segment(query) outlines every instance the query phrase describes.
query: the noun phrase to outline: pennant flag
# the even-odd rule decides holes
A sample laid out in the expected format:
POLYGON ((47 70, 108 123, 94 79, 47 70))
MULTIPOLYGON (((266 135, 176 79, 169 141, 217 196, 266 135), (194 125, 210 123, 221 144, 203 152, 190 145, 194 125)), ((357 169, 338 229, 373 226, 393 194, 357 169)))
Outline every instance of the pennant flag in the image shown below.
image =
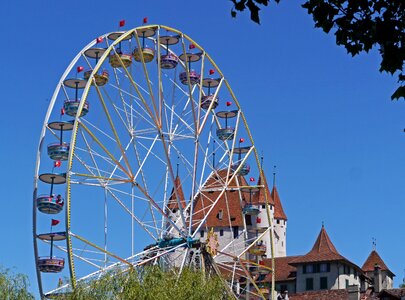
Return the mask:
POLYGON ((231 101, 227 101, 226 104, 226 106, 231 106, 232 104, 232 102, 231 101))
POLYGON ((265 265, 265 262, 261 260, 260 262, 259 260, 259 265, 265 265))
POLYGON ((60 167, 61 165, 61 161, 57 160, 59 161, 54 161, 54 167, 60 167))
POLYGON ((52 218, 51 225, 52 226, 54 226, 59 224, 61 222, 59 220, 53 219, 52 218))
POLYGON ((123 27, 125 24, 125 20, 120 20, 119 25, 119 27, 123 27))
POLYGON ((239 141, 239 143, 243 143, 244 142, 244 138, 240 138, 239 141))
POLYGON ((250 182, 254 182, 255 180, 255 178, 251 177, 250 178, 250 182))
POLYGON ((256 218, 256 223, 261 223, 261 218, 259 217, 256 218))
POLYGON ((103 38, 102 37, 98 37, 96 40, 96 43, 100 43, 103 42, 103 38))
POLYGON ((65 113, 65 110, 62 106, 61 111, 61 115, 62 117, 65 113))
POLYGON ((195 47, 195 45, 194 44, 190 44, 189 47, 189 49, 194 49, 195 47))
POLYGON ((148 22, 148 18, 146 17, 144 17, 143 20, 143 24, 146 24, 148 22))
POLYGON ((79 73, 83 71, 84 69, 84 67, 82 66, 78 66, 77 69, 78 74, 79 73))
POLYGON ((213 75, 215 72, 215 70, 211 69, 209 71, 209 75, 213 75))

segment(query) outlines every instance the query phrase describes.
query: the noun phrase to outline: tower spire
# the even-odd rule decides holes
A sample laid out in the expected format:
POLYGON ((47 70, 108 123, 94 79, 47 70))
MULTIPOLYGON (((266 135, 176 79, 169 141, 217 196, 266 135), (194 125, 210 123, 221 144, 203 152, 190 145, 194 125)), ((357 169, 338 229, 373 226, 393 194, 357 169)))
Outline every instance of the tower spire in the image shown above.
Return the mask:
POLYGON ((179 156, 177 157, 176 172, 176 177, 178 177, 179 171, 179 156))
POLYGON ((274 165, 273 168, 273 187, 275 187, 276 183, 276 165, 274 165))
POLYGON ((376 238, 372 237, 372 248, 375 252, 376 248, 376 238))

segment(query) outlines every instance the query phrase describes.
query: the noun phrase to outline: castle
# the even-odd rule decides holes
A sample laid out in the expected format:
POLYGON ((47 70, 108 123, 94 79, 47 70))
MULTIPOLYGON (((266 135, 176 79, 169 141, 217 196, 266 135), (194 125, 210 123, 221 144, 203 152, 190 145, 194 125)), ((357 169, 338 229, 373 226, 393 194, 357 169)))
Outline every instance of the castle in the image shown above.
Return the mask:
MULTIPOLYGON (((271 193, 264 174, 258 180, 256 185, 249 185, 244 176, 237 175, 228 186, 240 187, 222 192, 217 188, 227 175, 226 170, 219 170, 208 179, 203 190, 194 201, 194 208, 193 225, 203 221, 203 226, 192 228, 198 231, 196 235, 201 241, 206 241, 210 230, 214 233, 218 243, 218 249, 227 249, 231 254, 226 256, 242 257, 248 261, 256 261, 261 265, 271 267, 272 263, 271 259, 270 234, 261 234, 272 224, 274 229, 273 234, 274 240, 275 286, 279 299, 348 299, 352 300, 381 299, 376 297, 384 291, 392 291, 394 275, 386 265, 374 248, 368 258, 361 267, 341 255, 332 242, 323 225, 312 248, 307 254, 296 256, 287 256, 286 244, 287 228, 287 218, 274 180, 271 193), (244 246, 253 242, 248 251, 243 252, 244 246), (266 206, 266 197, 268 202, 269 215, 266 206)), ((186 203, 179 176, 177 176, 168 205, 173 220, 180 220, 179 204, 186 210, 186 203), (180 202, 175 199, 180 198, 180 202)), ((260 290, 269 297, 270 286, 272 281, 272 274, 246 264, 254 280, 260 283, 260 290)), ((250 287, 243 272, 239 269, 234 290, 236 294, 243 295, 250 287)), ((218 260, 223 272, 231 272, 231 261, 225 257, 218 260)), ((383 299, 402 299, 389 297, 383 299)))

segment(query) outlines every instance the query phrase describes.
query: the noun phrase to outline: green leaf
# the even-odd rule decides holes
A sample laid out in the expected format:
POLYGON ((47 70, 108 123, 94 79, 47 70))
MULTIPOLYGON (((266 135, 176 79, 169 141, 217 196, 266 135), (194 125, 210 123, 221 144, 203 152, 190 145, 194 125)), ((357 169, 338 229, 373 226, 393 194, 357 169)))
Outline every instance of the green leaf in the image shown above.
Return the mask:
POLYGON ((401 97, 405 99, 405 86, 401 86, 392 94, 391 99, 392 100, 397 100, 401 98, 401 97))
POLYGON ((259 24, 260 24, 259 12, 260 8, 251 0, 248 0, 246 5, 249 9, 251 13, 250 18, 251 16, 251 20, 259 24))

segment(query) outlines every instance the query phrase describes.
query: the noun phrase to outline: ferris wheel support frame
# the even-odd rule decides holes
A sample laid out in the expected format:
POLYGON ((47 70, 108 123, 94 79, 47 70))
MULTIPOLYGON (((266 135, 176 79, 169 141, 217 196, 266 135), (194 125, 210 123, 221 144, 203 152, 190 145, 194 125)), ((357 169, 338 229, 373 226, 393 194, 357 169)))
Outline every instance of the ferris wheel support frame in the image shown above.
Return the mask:
MULTIPOLYGON (((203 51, 202 60, 207 59, 216 69, 221 77, 220 85, 225 84, 238 109, 238 123, 241 117, 252 145, 248 154, 244 157, 234 175, 229 180, 230 166, 227 171, 227 187, 252 151, 259 166, 259 157, 244 115, 236 98, 228 82, 216 64, 198 43, 185 34, 171 27, 160 25, 145 25, 128 30, 109 45, 92 70, 90 77, 83 91, 77 113, 74 122, 72 134, 70 141, 71 148, 67 162, 66 181, 66 207, 65 212, 66 246, 71 284, 72 288, 76 288, 76 278, 73 259, 74 255, 72 247, 72 236, 80 237, 71 232, 71 180, 73 160, 79 125, 86 128, 79 118, 82 111, 95 75, 112 51, 115 52, 115 46, 138 30, 152 27, 158 29, 157 47, 158 75, 159 85, 158 108, 156 104, 143 55, 140 56, 150 95, 153 100, 153 113, 119 56, 118 58, 132 85, 143 104, 151 119, 160 130, 161 141, 165 144, 162 131, 163 100, 161 94, 161 70, 160 59, 161 47, 165 47, 160 42, 160 29, 165 29, 179 35, 182 41, 183 53, 186 53, 185 39, 189 40, 199 49, 203 51)), ((37 206, 36 201, 38 186, 38 175, 40 164, 40 156, 49 118, 54 107, 59 90, 64 89, 63 81, 86 50, 97 43, 93 40, 80 51, 71 62, 61 77, 55 89, 46 114, 42 129, 37 152, 37 161, 35 169, 33 200, 33 238, 37 277, 40 295, 44 297, 42 286, 42 279, 38 264, 37 225, 37 206)), ((274 297, 275 280, 274 243, 274 228, 271 216, 269 199, 267 193, 264 193, 268 222, 269 226, 261 237, 269 233, 270 237, 272 274, 271 297, 274 297)), ((187 84, 189 91, 190 103, 192 107, 195 137, 202 131, 208 119, 208 113, 200 124, 200 108, 197 117, 195 114, 193 92, 194 87, 190 84, 189 67, 185 61, 184 66, 187 73, 187 84)), ((125 151, 121 147, 121 152, 127 169, 121 166, 122 170, 133 179, 134 175, 126 158, 125 151)), ((192 216, 190 216, 188 230, 188 234, 194 237, 203 224, 202 221, 192 235, 192 216)), ((176 230, 185 237, 187 236, 162 210, 161 212, 176 230)), ((192 199, 197 195, 195 180, 197 171, 195 167, 193 176, 192 199)), ((176 197, 181 213, 182 223, 186 224, 183 209, 175 188, 176 197)), ((153 203, 153 199, 134 180, 133 185, 141 190, 144 195, 153 203)), ((169 175, 174 183, 174 174, 172 165, 168 162, 169 175)), ((205 217, 211 212, 220 197, 225 193, 224 189, 205 217)), ((169 148, 165 145, 166 158, 170 162, 169 148)), ((233 150, 236 142, 234 138, 229 156, 233 156, 233 150)), ((134 34, 137 45, 141 48, 140 41, 138 35, 134 34)), ((103 98, 97 85, 95 85, 99 98, 103 98)), ((120 257, 121 262, 131 265, 131 263, 120 257)), ((261 178, 264 178, 263 169, 259 168, 261 178)), ((104 249, 98 249, 107 254, 115 256, 104 249)), ((194 201, 190 201, 189 206, 192 211, 194 201)), ((199 144, 195 142, 195 155, 199 144)), ((200 100, 203 92, 200 88, 199 96, 200 100)), ((117 141, 120 139, 113 128, 117 141)), ((213 101, 207 109, 212 110, 213 101)), ((215 92, 214 97, 218 95, 219 87, 215 92)), ((254 281, 249 277, 254 286, 258 289, 254 281)), ((201 74, 204 70, 204 62, 201 68, 201 74)), ((108 33, 101 36, 105 38, 110 34, 108 33)), ((160 209, 159 205, 155 204, 155 208, 160 209)), ((199 84, 202 86, 202 76, 199 84)), ((111 121, 110 126, 114 127, 111 121)), ((194 163, 196 164, 196 154, 194 163)), ((86 240, 82 236, 80 239, 86 240)))

